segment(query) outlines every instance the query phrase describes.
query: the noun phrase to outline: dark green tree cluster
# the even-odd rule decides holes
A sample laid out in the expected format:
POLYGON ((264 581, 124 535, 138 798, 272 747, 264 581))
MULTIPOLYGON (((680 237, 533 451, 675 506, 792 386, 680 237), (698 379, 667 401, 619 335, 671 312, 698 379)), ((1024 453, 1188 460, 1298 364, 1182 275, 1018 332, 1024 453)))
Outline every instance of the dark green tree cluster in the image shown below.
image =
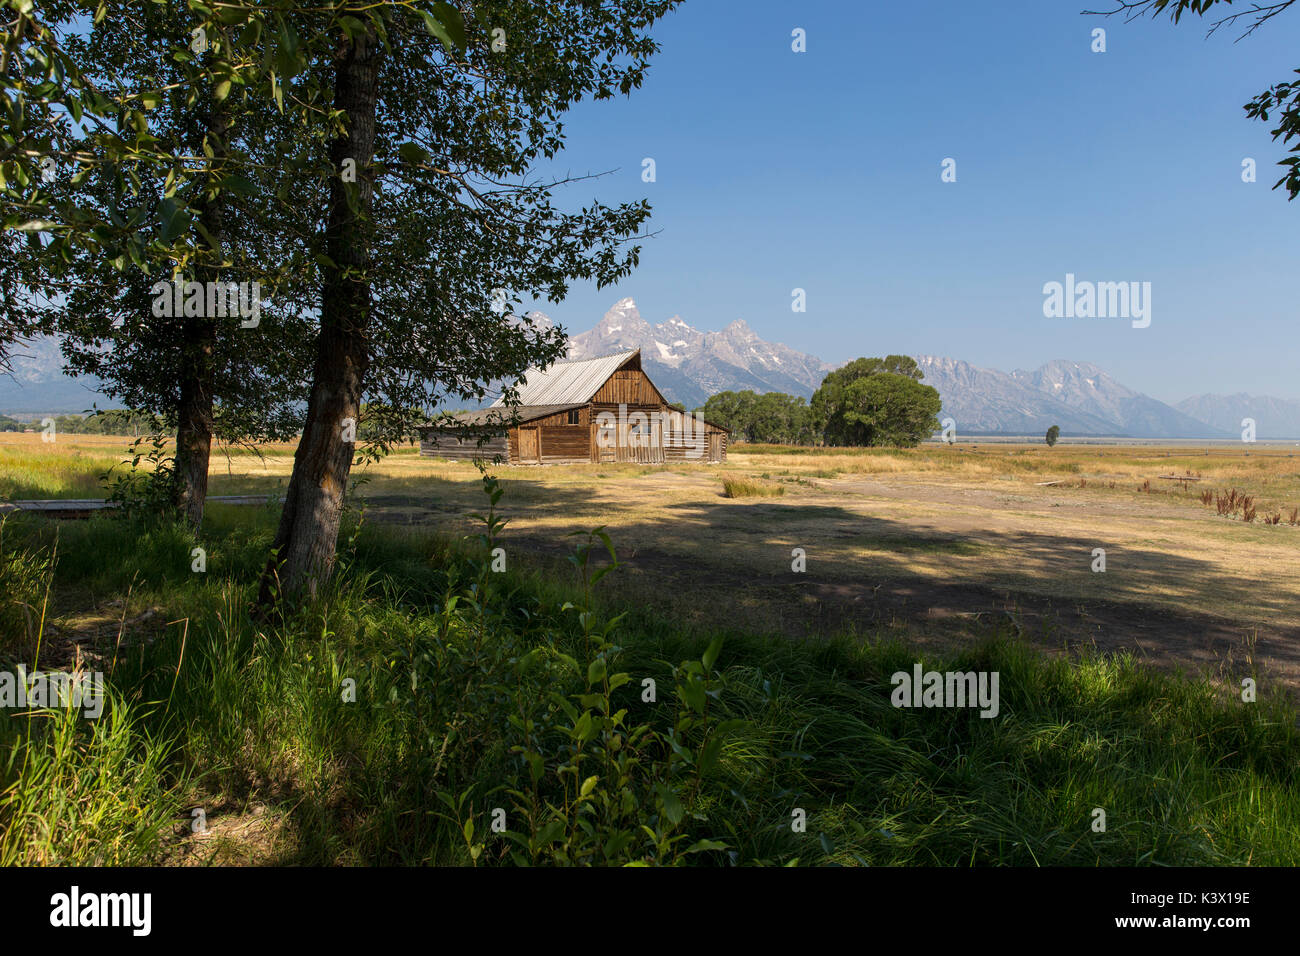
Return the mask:
POLYGON ((706 420, 730 429, 733 440, 761 443, 808 445, 817 443, 820 437, 809 407, 802 397, 776 392, 758 394, 751 390, 721 392, 712 396, 697 412, 706 420))
POLYGON ((884 358, 860 358, 828 374, 810 402, 812 413, 821 424, 825 443, 834 446, 914 446, 941 428, 937 418, 942 403, 937 389, 920 383, 923 374, 913 359, 907 356, 891 355, 884 358))
POLYGON ((72 434, 127 435, 137 436, 159 434, 167 428, 166 423, 158 416, 147 412, 122 409, 111 409, 88 415, 71 414, 54 417, 56 433, 72 434))
POLYGON ((696 412, 709 421, 730 429, 733 440, 755 443, 856 446, 914 446, 940 428, 937 417, 941 404, 938 391, 919 382, 923 374, 912 357, 892 355, 882 358, 861 358, 827 375, 809 404, 801 397, 775 392, 759 394, 750 390, 721 392, 713 396, 696 412))

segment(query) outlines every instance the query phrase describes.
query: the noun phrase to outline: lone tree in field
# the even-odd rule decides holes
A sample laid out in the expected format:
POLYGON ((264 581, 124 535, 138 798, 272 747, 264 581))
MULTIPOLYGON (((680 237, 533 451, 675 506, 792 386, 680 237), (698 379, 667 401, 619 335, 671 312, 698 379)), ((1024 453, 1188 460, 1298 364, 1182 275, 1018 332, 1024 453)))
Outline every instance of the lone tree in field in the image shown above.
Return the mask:
POLYGON ((481 399, 492 380, 517 381, 530 365, 548 365, 566 351, 563 333, 509 313, 525 299, 562 300, 574 279, 608 285, 629 274, 639 258, 635 241, 650 212, 645 201, 609 207, 594 202, 575 212, 561 211, 551 201, 556 184, 533 171, 564 148, 563 113, 582 98, 607 99, 639 87, 657 46, 647 30, 674 6, 674 0, 613 0, 609 2, 498 0, 457 9, 446 3, 375 4, 352 2, 325 9, 305 6, 282 26, 307 53, 306 83, 331 87, 333 132, 306 161, 329 183, 324 207, 304 223, 317 229, 320 282, 319 326, 306 419, 258 601, 264 610, 280 599, 314 595, 332 574, 345 490, 354 459, 363 399, 379 453, 425 424, 419 411, 445 400, 481 399))
POLYGON ((1058 441, 1060 433, 1060 429, 1058 425, 1053 425, 1047 430, 1045 438, 1046 444, 1050 447, 1054 447, 1058 441))
POLYGON ((942 404, 937 389, 920 384, 923 374, 913 359, 907 356, 891 355, 884 358, 861 358, 828 374, 810 402, 811 414, 821 423, 826 445, 913 447, 940 427, 937 416, 942 404))
MULTIPOLYGON (((1223 28, 1242 30, 1237 39, 1243 39, 1294 5, 1298 0, 1256 1, 1243 9, 1227 12, 1233 0, 1117 0, 1117 7, 1108 11, 1083 11, 1089 14, 1108 16, 1122 15, 1127 21, 1149 14, 1153 17, 1168 15, 1175 24, 1179 23, 1185 14, 1194 14, 1210 22, 1209 36, 1223 28)), ((1290 201, 1300 195, 1300 81, 1293 80, 1276 84, 1242 106, 1249 118, 1269 123, 1271 111, 1277 112, 1276 126, 1270 131, 1274 140, 1280 140, 1289 147, 1289 155, 1277 163, 1286 171, 1272 188, 1285 187, 1290 201)))

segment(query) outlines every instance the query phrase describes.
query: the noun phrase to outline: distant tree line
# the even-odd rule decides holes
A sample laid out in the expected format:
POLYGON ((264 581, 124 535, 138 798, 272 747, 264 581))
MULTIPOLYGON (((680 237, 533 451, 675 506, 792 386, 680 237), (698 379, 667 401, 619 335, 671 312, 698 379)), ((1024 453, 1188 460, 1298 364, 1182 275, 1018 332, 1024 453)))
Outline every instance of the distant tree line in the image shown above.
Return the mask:
POLYGON ((912 357, 892 355, 882 358, 860 358, 828 374, 807 404, 802 397, 776 392, 758 394, 750 390, 721 392, 711 397, 696 412, 709 421, 730 429, 734 440, 758 443, 873 447, 882 446, 911 447, 939 429, 940 396, 935 388, 920 384, 923 374, 912 357))
MULTIPOLYGON (((52 416, 56 433, 75 434, 136 435, 148 435, 164 432, 164 421, 158 416, 147 413, 125 409, 114 409, 89 415, 69 414, 52 416)), ((23 422, 8 416, 0 415, 0 432, 20 432, 28 430, 38 431, 42 429, 42 419, 23 422)))
POLYGON ((733 440, 742 440, 747 442, 810 445, 819 443, 820 435, 810 409, 803 397, 777 392, 758 394, 751 390, 726 391, 713 395, 697 412, 706 420, 729 429, 733 440))

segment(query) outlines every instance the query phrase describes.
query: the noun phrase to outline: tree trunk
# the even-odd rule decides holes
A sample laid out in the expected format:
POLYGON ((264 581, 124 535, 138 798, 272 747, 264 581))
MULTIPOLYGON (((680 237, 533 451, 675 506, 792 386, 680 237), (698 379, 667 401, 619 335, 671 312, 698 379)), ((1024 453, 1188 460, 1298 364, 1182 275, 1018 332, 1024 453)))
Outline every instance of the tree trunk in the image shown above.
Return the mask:
POLYGON ((212 384, 216 325, 211 319, 195 318, 185 322, 175 460, 176 481, 175 504, 182 516, 196 528, 202 524, 206 499, 213 429, 213 393, 212 384))
POLYGON ((331 161, 335 171, 342 171, 345 159, 355 160, 356 182, 348 183, 337 173, 332 181, 326 235, 326 253, 333 264, 324 266, 320 328, 306 421, 296 455, 272 555, 263 574, 258 601, 259 609, 268 610, 281 596, 292 601, 306 595, 313 598, 332 574, 345 492, 353 456, 353 434, 358 420, 364 376, 369 362, 367 335, 371 305, 369 280, 364 277, 370 263, 370 218, 373 186, 369 176, 375 137, 379 49, 373 31, 344 45, 336 61, 334 107, 346 115, 346 131, 331 145, 331 161))
MULTIPOLYGON (((175 460, 176 483, 174 503, 181 515, 196 528, 201 526, 205 509, 214 421, 213 404, 213 384, 217 329, 215 316, 184 317, 175 460)), ((224 226, 222 199, 219 194, 215 199, 205 202, 199 210, 199 219, 215 247, 208 247, 215 261, 198 269, 195 279, 201 282, 219 282, 224 226)), ((226 142, 231 122, 228 110, 214 103, 200 129, 213 152, 212 165, 217 171, 227 152, 226 142)), ((201 154, 203 143, 199 141, 195 152, 201 154)))

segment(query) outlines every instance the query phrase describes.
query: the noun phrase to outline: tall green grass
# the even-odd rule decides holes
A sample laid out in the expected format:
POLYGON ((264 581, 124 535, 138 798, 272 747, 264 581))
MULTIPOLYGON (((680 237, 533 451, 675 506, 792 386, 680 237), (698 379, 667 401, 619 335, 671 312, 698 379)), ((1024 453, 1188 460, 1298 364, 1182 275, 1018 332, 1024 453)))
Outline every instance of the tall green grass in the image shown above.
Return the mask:
POLYGON ((128 635, 116 655, 110 709, 98 724, 67 715, 0 713, 0 862, 147 863, 175 857, 194 806, 219 830, 223 817, 264 806, 279 829, 271 851, 226 841, 223 862, 386 864, 614 863, 956 865, 1292 865, 1300 861, 1300 743, 1294 709, 1279 696, 1244 705, 1207 680, 1160 676, 1129 657, 1049 658, 999 632, 978 633, 960 655, 923 655, 898 640, 837 637, 798 643, 777 635, 693 631, 642 608, 609 606, 589 584, 602 568, 600 543, 581 538, 571 581, 508 550, 509 571, 490 573, 485 542, 451 540, 396 527, 347 529, 338 580, 317 604, 270 626, 247 614, 275 515, 217 510, 202 534, 209 571, 190 572, 190 535, 176 526, 109 519, 55 526, 30 519, 9 527, 3 548, 56 555, 54 592, 63 601, 132 595, 137 606, 161 605, 167 625, 143 643, 128 635), (967 710, 893 708, 890 676, 921 660, 926 669, 999 671, 1002 711, 992 720, 967 710), (494 808, 505 810, 506 835, 491 831, 494 808), (1106 832, 1091 828, 1097 807, 1106 812, 1106 832), (647 677, 658 687, 655 703, 643 700, 647 677))
POLYGON ((99 498, 105 497, 101 476, 122 461, 122 454, 93 454, 77 449, 57 455, 44 451, 30 451, 19 446, 0 448, 0 499, 20 500, 26 499, 99 498))

